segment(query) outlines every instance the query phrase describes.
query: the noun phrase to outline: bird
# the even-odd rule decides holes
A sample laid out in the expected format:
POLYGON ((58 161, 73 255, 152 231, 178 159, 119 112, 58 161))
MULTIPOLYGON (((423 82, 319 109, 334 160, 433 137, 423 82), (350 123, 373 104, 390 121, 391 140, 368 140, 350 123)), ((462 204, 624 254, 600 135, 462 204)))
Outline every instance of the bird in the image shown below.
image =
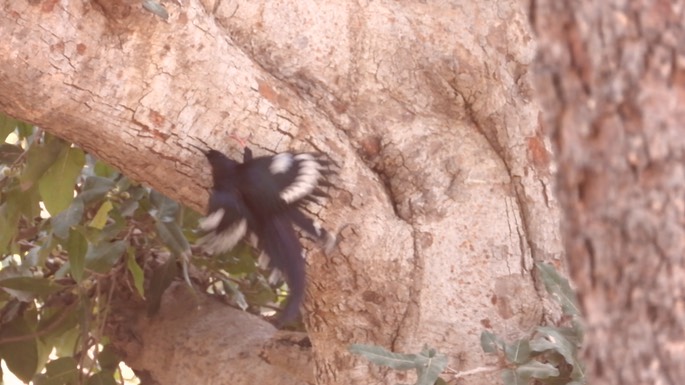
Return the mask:
POLYGON ((205 234, 197 241, 209 254, 218 254, 229 251, 248 234, 256 235, 258 248, 269 258, 269 266, 283 273, 289 290, 285 305, 275 323, 279 329, 296 319, 305 296, 306 275, 305 270, 304 249, 296 231, 295 225, 315 240, 329 253, 336 243, 335 237, 307 215, 303 210, 305 203, 329 196, 322 188, 333 186, 328 179, 334 173, 331 168, 333 162, 319 153, 305 152, 301 153, 285 152, 267 156, 254 157, 251 149, 244 145, 242 163, 232 159, 216 149, 203 151, 211 167, 213 184, 208 205, 207 215, 199 221, 199 228, 205 234))

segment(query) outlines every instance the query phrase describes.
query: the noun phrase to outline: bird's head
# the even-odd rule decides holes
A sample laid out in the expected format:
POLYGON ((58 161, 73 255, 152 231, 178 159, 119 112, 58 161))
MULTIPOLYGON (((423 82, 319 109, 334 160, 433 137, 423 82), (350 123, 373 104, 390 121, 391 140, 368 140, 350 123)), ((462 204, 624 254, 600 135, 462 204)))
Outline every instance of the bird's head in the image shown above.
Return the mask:
POLYGON ((227 182, 233 178, 237 168, 240 163, 234 160, 229 158, 221 152, 213 149, 210 149, 204 152, 204 153, 208 160, 212 169, 212 174, 215 186, 227 182))

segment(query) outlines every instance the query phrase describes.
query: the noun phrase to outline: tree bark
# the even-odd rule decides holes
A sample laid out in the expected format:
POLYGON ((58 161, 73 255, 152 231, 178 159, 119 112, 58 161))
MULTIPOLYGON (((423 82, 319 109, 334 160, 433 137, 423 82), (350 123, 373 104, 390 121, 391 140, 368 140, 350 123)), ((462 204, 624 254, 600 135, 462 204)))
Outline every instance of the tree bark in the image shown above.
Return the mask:
MULTIPOLYGON (((196 209, 204 208, 209 182, 208 166, 192 145, 208 144, 226 151, 229 133, 247 137, 260 153, 292 148, 326 151, 341 167, 329 208, 314 210, 333 229, 348 225, 340 234, 341 242, 333 257, 309 256, 309 297, 305 307, 305 320, 314 350, 315 380, 320 384, 360 384, 406 382, 406 376, 375 368, 346 351, 350 343, 373 343, 398 352, 418 352, 425 343, 450 356, 450 368, 464 370, 485 364, 478 340, 482 329, 515 339, 554 315, 544 307, 543 295, 532 274, 534 261, 559 262, 562 254, 557 206, 550 187, 550 156, 546 138, 538 128, 538 111, 527 72, 536 52, 525 13, 517 1, 420 4, 389 2, 352 3, 340 1, 220 2, 189 0, 181 6, 166 2, 171 15, 167 23, 141 8, 138 2, 53 2, 4 4, 0 16, 0 34, 11 37, 0 46, 0 85, 10 97, 0 100, 0 110, 69 139, 133 177, 196 209)), ((163 360, 147 360, 148 375, 167 384, 208 381, 199 370, 170 380, 163 360)), ((222 318, 215 318, 203 331, 219 340, 228 334, 222 318)), ((492 384, 493 375, 468 378, 461 383, 492 384)), ((144 351, 161 352, 155 338, 145 338, 144 351)), ((207 355, 231 347, 213 344, 207 355)), ((213 383, 233 383, 230 378, 212 378, 213 383)), ((226 358, 216 362, 217 367, 235 364, 226 358)), ((187 320, 188 328, 199 323, 187 320)))
POLYGON ((685 172, 683 164, 685 107, 685 55, 683 19, 684 2, 567 1, 563 2, 533 2, 532 20, 540 38, 540 57, 536 71, 546 124, 557 148, 559 196, 566 219, 564 230, 571 274, 577 286, 587 322, 585 358, 591 383, 614 384, 679 384, 685 376, 685 283, 684 256, 685 172))

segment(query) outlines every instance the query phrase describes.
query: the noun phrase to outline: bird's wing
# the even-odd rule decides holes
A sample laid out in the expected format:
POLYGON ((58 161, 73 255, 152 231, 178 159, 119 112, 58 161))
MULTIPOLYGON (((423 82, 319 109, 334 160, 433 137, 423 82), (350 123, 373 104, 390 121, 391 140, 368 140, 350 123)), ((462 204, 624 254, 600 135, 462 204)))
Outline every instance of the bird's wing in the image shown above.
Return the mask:
POLYGON ((281 153, 274 156, 256 158, 245 164, 243 175, 245 182, 240 184, 240 188, 244 193, 245 199, 250 201, 250 206, 267 212, 282 211, 288 206, 297 204, 306 199, 310 200, 318 196, 326 196, 325 192, 318 187, 331 185, 325 178, 333 172, 329 169, 330 162, 317 154, 305 153, 297 154, 281 153))
POLYGON ((313 220, 302 212, 300 208, 296 207, 293 207, 286 212, 290 220, 298 227, 304 231, 322 247, 325 253, 329 253, 337 243, 336 236, 330 233, 317 222, 313 220))
POLYGON ((213 190, 209 203, 208 215, 199 221, 199 225, 200 229, 207 233, 198 241, 206 251, 212 254, 218 254, 231 250, 244 236, 248 231, 250 219, 248 210, 240 195, 237 191, 221 191, 213 190))

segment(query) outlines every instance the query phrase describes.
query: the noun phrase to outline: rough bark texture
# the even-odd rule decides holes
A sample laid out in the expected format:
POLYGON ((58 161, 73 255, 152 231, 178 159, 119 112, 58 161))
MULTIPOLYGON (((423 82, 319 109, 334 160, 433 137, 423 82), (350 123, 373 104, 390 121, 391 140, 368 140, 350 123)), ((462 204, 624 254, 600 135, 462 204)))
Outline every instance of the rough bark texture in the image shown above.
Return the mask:
MULTIPOLYGON (((227 306, 223 303, 209 297, 199 297, 190 291, 183 282, 171 286, 165 293, 159 313, 152 319, 145 317, 145 306, 128 313, 134 316, 126 323, 118 321, 117 330, 109 333, 116 335, 132 332, 137 338, 116 338, 115 343, 127 353, 126 361, 142 380, 150 384, 168 384, 181 383, 185 378, 201 379, 203 384, 231 384, 238 385, 261 384, 290 385, 314 383, 311 343, 306 333, 276 330, 271 324, 250 314, 227 306), (217 337, 217 325, 224 326, 217 337), (161 365, 167 370, 158 370, 161 365)), ((131 310, 131 303, 121 303, 127 310, 131 310)))
POLYGON ((685 23, 685 1, 593 1, 533 2, 532 21, 540 37, 539 94, 544 102, 545 120, 558 151, 559 171, 559 193, 566 219, 564 228, 569 265, 587 317, 586 358, 591 384, 680 384, 685 376, 685 237, 685 137, 682 132, 685 119, 685 23))
MULTIPOLYGON (((433 3, 378 1, 361 4, 347 1, 218 2, 189 0, 180 7, 167 2, 171 15, 168 23, 141 9, 139 2, 33 2, 4 4, 0 16, 0 35, 10 37, 0 47, 0 86, 12 97, 0 100, 0 109, 16 117, 34 122, 84 147, 130 175, 195 208, 204 207, 209 177, 203 158, 189 144, 207 143, 226 150, 227 134, 251 135, 250 142, 264 151, 312 147, 330 154, 341 166, 339 182, 328 209, 317 211, 331 227, 347 225, 337 252, 332 257, 310 256, 310 293, 305 317, 315 354, 316 378, 319 384, 408 382, 347 353, 350 343, 372 343, 403 352, 417 352, 425 343, 449 355, 451 368, 463 371, 484 364, 477 337, 485 329, 515 339, 541 322, 547 316, 533 272, 533 261, 557 260, 562 253, 555 200, 550 192, 549 151, 540 130, 528 72, 535 51, 525 14, 517 1, 433 3)), ((147 371, 156 379, 169 370, 164 360, 147 360, 147 371)), ((219 318, 205 332, 221 339, 226 330, 219 318)), ((492 383, 497 376, 469 378, 462 383, 492 383)), ((176 377, 177 383, 206 383, 189 375, 176 377)), ((177 325, 162 321, 156 326, 170 334, 177 325)), ((154 339, 146 339, 144 348, 159 351, 154 339)), ((234 383, 225 377, 214 383, 234 383)))

